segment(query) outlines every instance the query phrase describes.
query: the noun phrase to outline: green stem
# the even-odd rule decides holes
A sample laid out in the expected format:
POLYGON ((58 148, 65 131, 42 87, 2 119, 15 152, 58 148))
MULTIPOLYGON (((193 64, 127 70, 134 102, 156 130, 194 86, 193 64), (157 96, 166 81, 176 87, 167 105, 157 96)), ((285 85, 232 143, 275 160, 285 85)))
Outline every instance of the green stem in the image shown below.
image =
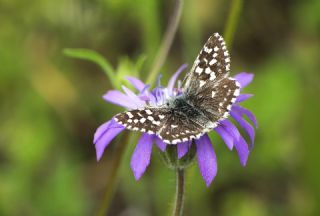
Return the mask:
POLYGON ((155 59, 155 61, 151 70, 145 82, 151 84, 155 80, 157 75, 158 75, 159 71, 163 64, 168 54, 169 50, 171 46, 181 17, 182 11, 183 0, 176 0, 175 3, 174 12, 169 22, 169 25, 165 33, 162 43, 155 59))
POLYGON ((126 148, 129 140, 132 140, 133 134, 134 133, 125 132, 125 133, 121 138, 117 146, 116 153, 115 158, 112 165, 109 170, 110 174, 111 177, 107 183, 104 196, 96 216, 105 216, 109 208, 114 193, 117 186, 118 178, 118 174, 120 170, 121 163, 125 154, 126 148))
POLYGON ((223 35, 227 45, 228 45, 229 49, 232 47, 232 44, 238 21, 242 9, 243 1, 244 0, 232 0, 231 7, 230 5, 230 10, 229 14, 223 35))
POLYGON ((182 216, 183 214, 184 197, 185 185, 184 173, 184 169, 178 169, 180 168, 176 169, 176 195, 174 207, 172 215, 175 216, 182 216))

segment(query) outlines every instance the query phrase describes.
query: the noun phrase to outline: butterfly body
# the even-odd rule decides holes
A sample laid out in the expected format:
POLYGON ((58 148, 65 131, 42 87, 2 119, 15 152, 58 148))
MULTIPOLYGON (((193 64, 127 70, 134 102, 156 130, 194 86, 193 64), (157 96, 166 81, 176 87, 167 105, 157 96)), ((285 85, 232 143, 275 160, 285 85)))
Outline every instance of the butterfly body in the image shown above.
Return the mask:
POLYGON ((192 68, 184 80, 184 86, 181 94, 166 99, 162 105, 156 106, 147 106, 141 109, 132 110, 116 115, 115 120, 126 127, 127 129, 144 132, 151 134, 155 134, 162 139, 165 143, 174 144, 200 138, 203 134, 216 127, 220 121, 228 117, 230 111, 232 106, 240 92, 240 85, 232 78, 228 77, 228 72, 230 68, 230 58, 224 42, 221 36, 217 33, 210 37, 196 59, 192 68))

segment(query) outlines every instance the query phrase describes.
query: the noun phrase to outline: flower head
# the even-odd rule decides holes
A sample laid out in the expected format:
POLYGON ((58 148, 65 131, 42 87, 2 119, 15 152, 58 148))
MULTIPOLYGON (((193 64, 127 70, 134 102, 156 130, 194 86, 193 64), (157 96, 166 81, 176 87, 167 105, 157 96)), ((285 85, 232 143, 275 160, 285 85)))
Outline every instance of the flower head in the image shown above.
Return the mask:
MULTIPOLYGON (((124 86, 122 88, 125 93, 115 90, 109 90, 103 97, 106 101, 123 107, 129 110, 143 108, 146 106, 161 106, 173 97, 181 94, 181 89, 179 85, 175 88, 176 81, 179 75, 186 67, 186 65, 182 65, 169 81, 166 87, 161 86, 159 77, 157 88, 149 91, 149 86, 145 84, 140 80, 133 77, 127 78, 131 85, 137 90, 137 94, 124 86)), ((240 94, 236 99, 231 108, 230 115, 248 135, 250 139, 249 145, 240 133, 236 126, 230 121, 227 118, 217 122, 217 126, 213 129, 223 140, 227 147, 231 150, 235 147, 239 157, 241 165, 245 167, 249 153, 253 146, 255 133, 254 128, 244 117, 246 116, 255 127, 257 127, 257 123, 253 114, 248 110, 239 105, 242 101, 246 100, 252 96, 251 94, 240 94)), ((167 144, 158 135, 145 132, 141 136, 135 149, 131 159, 131 167, 136 180, 139 180, 142 175, 145 171, 150 162, 153 143, 162 151, 165 151, 167 144)), ((197 158, 200 170, 203 178, 208 187, 216 175, 217 171, 217 163, 215 153, 208 135, 206 133, 194 141, 196 145, 197 158)), ((94 143, 96 148, 97 160, 100 160, 106 147, 108 146, 112 139, 126 128, 113 118, 111 120, 101 125, 97 130, 94 136, 94 143)), ((240 85, 241 90, 253 80, 253 74, 245 73, 240 73, 233 77, 240 85)), ((181 160, 189 151, 192 141, 177 142, 177 157, 181 160)))

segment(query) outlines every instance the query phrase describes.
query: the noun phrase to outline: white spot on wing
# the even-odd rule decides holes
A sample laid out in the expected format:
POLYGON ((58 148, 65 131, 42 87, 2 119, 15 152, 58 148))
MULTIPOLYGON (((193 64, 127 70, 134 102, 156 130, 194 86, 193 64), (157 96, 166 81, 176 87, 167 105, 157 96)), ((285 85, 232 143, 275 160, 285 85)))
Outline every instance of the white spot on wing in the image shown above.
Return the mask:
POLYGON ((128 112, 126 113, 129 118, 133 118, 133 116, 131 112, 128 112))
POLYGON ((147 119, 151 121, 154 121, 154 118, 152 116, 148 116, 147 119))
POLYGON ((198 81, 200 82, 200 87, 203 87, 201 86, 205 85, 206 82, 202 80, 198 81))
POLYGON ((230 69, 230 64, 227 64, 226 66, 226 70, 229 71, 230 69))
POLYGON ((214 57, 209 63, 211 65, 215 64, 217 61, 214 57))
POLYGON ((209 47, 205 46, 204 49, 205 52, 210 53, 212 52, 212 48, 207 48, 209 47))
POLYGON ((182 141, 184 142, 188 141, 188 138, 183 138, 182 141))
POLYGON ((174 139, 173 141, 172 139, 172 144, 176 144, 182 141, 179 139, 174 139))
POLYGON ((212 72, 210 68, 208 66, 205 71, 206 74, 210 74, 212 72))
POLYGON ((146 120, 146 118, 141 118, 140 121, 142 123, 144 123, 146 120))
POLYGON ((213 99, 216 93, 215 91, 212 91, 212 97, 213 99))
POLYGON ((145 110, 148 115, 151 115, 152 113, 152 111, 148 109, 145 110))
POLYGON ((213 71, 210 75, 210 80, 214 80, 216 77, 215 73, 213 71))
POLYGON ((197 67, 195 71, 196 73, 201 74, 203 71, 203 69, 199 67, 197 67))
POLYGON ((235 96, 239 96, 240 92, 240 89, 236 89, 234 93, 235 96))
POLYGON ((160 125, 160 121, 153 121, 152 123, 156 125, 160 125))

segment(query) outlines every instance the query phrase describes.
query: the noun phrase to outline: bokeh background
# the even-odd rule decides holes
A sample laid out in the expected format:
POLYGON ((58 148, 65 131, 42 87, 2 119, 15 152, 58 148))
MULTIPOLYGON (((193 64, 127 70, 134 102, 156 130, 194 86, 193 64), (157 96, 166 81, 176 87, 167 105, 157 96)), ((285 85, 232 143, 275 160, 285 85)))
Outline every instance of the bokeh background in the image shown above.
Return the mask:
MULTIPOLYGON (((124 144, 117 139, 110 145, 101 161, 97 164, 92 139, 96 128, 122 109, 104 102, 101 96, 113 86, 103 69, 93 62, 70 57, 62 52, 66 48, 87 48, 101 54, 111 65, 119 77, 129 74, 139 75, 143 80, 147 76, 156 54, 173 8, 173 1, 147 0, 42 0, 22 1, 0 0, 0 135, 0 215, 95 215, 101 208, 105 194, 112 187, 113 196, 109 205, 108 215, 166 216, 172 204, 175 185, 174 173, 164 167, 158 154, 154 151, 151 164, 139 183, 135 181, 129 165, 130 157, 136 142, 131 139, 125 150, 121 148, 124 144), (118 177, 114 178, 114 168, 119 163, 118 177), (125 152, 124 157, 119 157, 119 152, 125 152)), ((249 158, 246 168, 241 167, 235 152, 229 152, 218 136, 213 139, 219 167, 218 176, 208 189, 202 180, 196 163, 188 170, 185 215, 257 216, 276 215, 304 216, 309 215, 320 215, 320 145, 319 141, 320 81, 320 0, 299 1, 279 0, 243 1, 242 13, 239 17, 232 47, 229 47, 232 58, 232 75, 243 71, 255 73, 255 81, 244 90, 256 95, 244 104, 256 114, 259 125, 257 132, 255 147, 249 158)), ((223 33, 232 1, 185 0, 181 22, 167 60, 161 70, 164 83, 182 63, 188 63, 190 67, 202 45, 213 32, 223 33)))

